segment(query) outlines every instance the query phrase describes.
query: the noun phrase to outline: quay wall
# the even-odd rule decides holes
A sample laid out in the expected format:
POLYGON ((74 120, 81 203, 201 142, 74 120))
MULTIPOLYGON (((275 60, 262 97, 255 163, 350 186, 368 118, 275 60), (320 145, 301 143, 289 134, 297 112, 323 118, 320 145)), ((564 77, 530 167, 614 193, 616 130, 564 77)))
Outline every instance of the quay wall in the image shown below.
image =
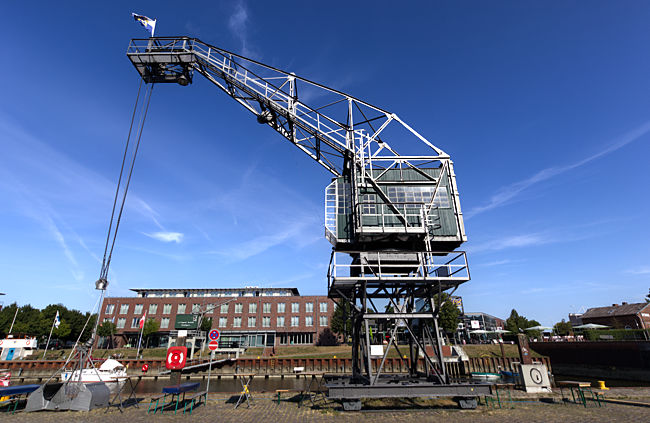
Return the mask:
POLYGON ((598 378, 608 378, 637 381, 650 381, 650 341, 596 341, 592 342, 532 342, 529 347, 538 353, 548 357, 553 365, 556 373, 564 375, 569 375, 598 378))
MULTIPOLYGON (((352 358, 239 358, 232 364, 212 368, 212 374, 227 376, 233 375, 237 372, 242 373, 252 373, 262 376, 281 376, 296 375, 294 368, 303 368, 305 372, 321 372, 333 374, 352 374, 352 358)), ((458 362, 445 362, 445 367, 451 378, 461 378, 469 376, 471 372, 497 372, 501 370, 514 370, 513 363, 520 361, 516 358, 480 357, 458 362)), ((0 368, 10 370, 12 374, 12 380, 40 379, 47 378, 65 364, 65 360, 17 360, 13 361, 0 361, 0 368)), ((145 363, 150 367, 147 376, 155 376, 165 369, 165 359, 120 359, 122 363, 128 367, 128 373, 135 376, 143 375, 141 368, 145 363)), ((395 358, 387 358, 383 367, 382 373, 407 373, 409 364, 407 359, 395 358)), ((381 365, 381 359, 373 359, 372 363, 374 371, 381 365)), ((207 362, 207 360, 188 361, 188 366, 207 362)), ((550 361, 545 357, 540 360, 550 368, 550 361)), ((420 358, 419 363, 420 368, 424 369, 424 360, 420 358)))

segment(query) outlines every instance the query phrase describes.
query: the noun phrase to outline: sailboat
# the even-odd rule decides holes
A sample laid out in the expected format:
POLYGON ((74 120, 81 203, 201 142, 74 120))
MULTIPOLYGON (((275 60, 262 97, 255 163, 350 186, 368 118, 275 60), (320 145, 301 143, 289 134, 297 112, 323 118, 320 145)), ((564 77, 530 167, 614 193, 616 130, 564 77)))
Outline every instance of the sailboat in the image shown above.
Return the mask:
POLYGON ((104 382, 107 386, 112 394, 117 393, 126 382, 127 374, 125 366, 115 359, 107 359, 97 368, 85 368, 80 370, 68 371, 64 371, 60 377, 61 382, 72 381, 79 381, 83 383, 91 383, 104 382))

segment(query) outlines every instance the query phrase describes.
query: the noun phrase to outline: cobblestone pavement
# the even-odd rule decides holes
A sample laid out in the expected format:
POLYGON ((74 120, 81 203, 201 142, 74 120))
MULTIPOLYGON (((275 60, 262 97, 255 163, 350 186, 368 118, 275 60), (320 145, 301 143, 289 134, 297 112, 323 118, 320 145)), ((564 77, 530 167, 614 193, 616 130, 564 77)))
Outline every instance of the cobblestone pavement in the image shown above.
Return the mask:
MULTIPOLYGON (((191 416, 169 412, 147 415, 148 399, 142 399, 140 408, 128 407, 123 414, 114 408, 107 412, 103 409, 87 412, 45 412, 8 414, 2 413, 0 421, 9 423, 30 422, 57 423, 62 421, 111 423, 116 422, 160 422, 190 420, 197 422, 236 422, 293 423, 316 422, 320 423, 396 421, 400 423, 407 422, 451 421, 456 422, 595 422, 650 422, 650 408, 615 404, 607 404, 600 408, 590 403, 588 408, 573 404, 556 403, 552 404, 540 402, 532 398, 517 403, 515 408, 492 409, 482 405, 475 410, 460 410, 449 400, 429 401, 394 400, 389 402, 373 401, 364 402, 364 412, 343 412, 339 403, 318 401, 316 407, 309 406, 298 407, 297 396, 277 404, 269 394, 257 395, 250 409, 244 405, 235 410, 232 402, 236 397, 213 394, 207 405, 198 407, 191 416)), ((631 390, 626 397, 633 397, 631 390)))

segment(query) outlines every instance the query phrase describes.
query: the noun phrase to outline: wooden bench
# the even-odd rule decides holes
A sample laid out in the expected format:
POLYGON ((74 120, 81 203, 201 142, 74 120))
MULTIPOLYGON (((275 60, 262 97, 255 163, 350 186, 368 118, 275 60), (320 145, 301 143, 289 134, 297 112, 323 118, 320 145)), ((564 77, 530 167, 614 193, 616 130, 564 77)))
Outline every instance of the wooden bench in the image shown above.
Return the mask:
POLYGON ((283 393, 287 393, 290 391, 286 389, 276 389, 277 397, 277 404, 275 405, 279 405, 281 400, 281 394, 283 393))
POLYGON ((196 393, 190 397, 186 398, 186 402, 184 405, 183 415, 185 413, 189 405, 190 410, 189 414, 192 414, 193 409, 195 405, 200 405, 202 400, 205 405, 207 402, 207 396, 208 392, 207 391, 201 391, 196 393))
POLYGON ((164 409, 165 403, 164 399, 167 395, 165 394, 159 394, 159 395, 152 397, 150 400, 149 408, 147 412, 149 414, 150 410, 151 412, 151 407, 155 400, 156 405, 154 408, 154 414, 155 414, 159 406, 159 402, 162 398, 163 402, 160 408, 161 408, 161 414, 162 412, 163 407, 164 409))

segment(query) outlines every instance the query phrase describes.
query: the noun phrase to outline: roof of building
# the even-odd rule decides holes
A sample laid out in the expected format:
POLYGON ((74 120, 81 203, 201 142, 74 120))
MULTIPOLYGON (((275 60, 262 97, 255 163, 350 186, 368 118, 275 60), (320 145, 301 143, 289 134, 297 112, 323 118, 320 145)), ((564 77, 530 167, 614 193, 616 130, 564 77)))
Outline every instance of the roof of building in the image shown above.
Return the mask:
POLYGON ((470 316, 484 316, 490 318, 501 320, 505 320, 494 316, 493 316, 487 313, 481 312, 465 312, 464 315, 469 317, 470 316))
POLYGON ((581 317, 583 320, 591 318, 612 317, 634 315, 638 314, 643 308, 650 306, 650 303, 635 303, 631 304, 623 303, 619 305, 617 303, 607 307, 597 307, 588 309, 581 317))
MULTIPOLYGON (((130 290, 139 294, 184 294, 184 296, 192 296, 192 294, 216 294, 216 296, 246 296, 246 294, 254 294, 251 296, 263 296, 275 293, 282 294, 300 295, 297 288, 274 288, 252 287, 244 287, 242 288, 134 288, 130 290)), ((195 295, 199 296, 203 295, 195 295)))

